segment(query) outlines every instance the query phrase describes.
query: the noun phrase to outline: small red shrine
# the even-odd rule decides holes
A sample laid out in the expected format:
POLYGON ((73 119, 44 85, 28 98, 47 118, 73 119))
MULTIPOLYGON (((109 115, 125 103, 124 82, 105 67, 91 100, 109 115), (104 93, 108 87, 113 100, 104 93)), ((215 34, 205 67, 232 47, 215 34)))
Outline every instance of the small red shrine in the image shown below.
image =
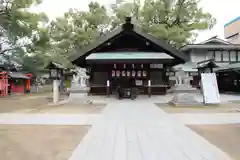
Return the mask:
POLYGON ((0 77, 0 96, 7 96, 10 94, 21 93, 19 94, 29 93, 31 89, 31 82, 32 74, 24 74, 20 72, 14 71, 7 71, 7 69, 3 66, 1 66, 0 77))

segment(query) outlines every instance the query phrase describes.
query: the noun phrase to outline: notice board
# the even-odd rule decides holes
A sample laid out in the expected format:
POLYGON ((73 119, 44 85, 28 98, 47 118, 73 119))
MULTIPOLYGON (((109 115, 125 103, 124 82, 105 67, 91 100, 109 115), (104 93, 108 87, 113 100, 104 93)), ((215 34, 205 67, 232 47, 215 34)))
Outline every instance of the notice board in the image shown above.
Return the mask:
POLYGON ((216 76, 216 74, 214 73, 202 73, 201 76, 201 83, 203 95, 204 103, 207 104, 220 104, 220 97, 218 87, 216 76))

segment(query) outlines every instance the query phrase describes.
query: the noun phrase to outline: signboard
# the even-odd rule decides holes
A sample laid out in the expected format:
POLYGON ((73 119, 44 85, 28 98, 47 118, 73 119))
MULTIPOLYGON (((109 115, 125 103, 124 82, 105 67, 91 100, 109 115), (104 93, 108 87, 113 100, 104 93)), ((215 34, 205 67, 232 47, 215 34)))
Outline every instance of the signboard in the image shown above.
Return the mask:
POLYGON ((155 69, 163 68, 163 64, 150 64, 150 68, 155 69))
POLYGON ((135 80, 136 87, 137 86, 142 86, 143 85, 143 81, 141 80, 135 80))
POLYGON ((207 104, 220 104, 220 97, 218 87, 217 81, 215 73, 202 73, 201 76, 201 82, 203 95, 204 99, 204 103, 207 104))
POLYGON ((166 76, 174 76, 175 74, 175 72, 166 72, 166 76))
POLYGON ((189 76, 198 76, 198 72, 189 72, 189 76))

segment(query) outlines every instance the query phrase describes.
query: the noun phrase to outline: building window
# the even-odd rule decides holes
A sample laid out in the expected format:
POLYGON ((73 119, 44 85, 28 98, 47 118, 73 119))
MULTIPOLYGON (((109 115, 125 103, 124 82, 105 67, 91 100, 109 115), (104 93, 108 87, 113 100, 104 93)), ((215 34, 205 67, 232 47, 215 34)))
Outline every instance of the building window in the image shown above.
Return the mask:
POLYGON ((238 60, 240 63, 240 51, 237 51, 238 60))
POLYGON ((222 51, 223 62, 224 60, 226 62, 227 61, 228 63, 229 59, 229 52, 227 51, 222 51))
POLYGON ((230 61, 236 61, 237 60, 236 57, 236 51, 230 51, 230 61))
POLYGON ((220 51, 215 51, 215 61, 222 61, 222 52, 220 51))
POLYGON ((214 58, 214 51, 208 51, 206 56, 206 60, 214 58))

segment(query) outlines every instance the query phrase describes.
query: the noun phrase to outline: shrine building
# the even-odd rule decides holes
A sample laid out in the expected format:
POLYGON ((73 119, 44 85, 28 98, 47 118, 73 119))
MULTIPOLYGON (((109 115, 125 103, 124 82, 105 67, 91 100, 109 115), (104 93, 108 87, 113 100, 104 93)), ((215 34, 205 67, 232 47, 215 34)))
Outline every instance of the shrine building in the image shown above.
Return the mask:
POLYGON ((73 58, 72 63, 82 68, 86 68, 90 77, 89 81, 90 93, 100 95, 113 94, 116 90, 116 86, 120 83, 137 85, 138 94, 149 94, 153 95, 160 94, 165 94, 170 85, 169 82, 169 77, 174 72, 169 72, 169 69, 178 64, 184 63, 189 60, 188 56, 174 48, 163 40, 152 36, 139 30, 138 28, 131 23, 131 18, 128 17, 123 25, 117 29, 102 36, 94 42, 76 53, 73 58), (109 87, 109 91, 105 88, 109 87))

